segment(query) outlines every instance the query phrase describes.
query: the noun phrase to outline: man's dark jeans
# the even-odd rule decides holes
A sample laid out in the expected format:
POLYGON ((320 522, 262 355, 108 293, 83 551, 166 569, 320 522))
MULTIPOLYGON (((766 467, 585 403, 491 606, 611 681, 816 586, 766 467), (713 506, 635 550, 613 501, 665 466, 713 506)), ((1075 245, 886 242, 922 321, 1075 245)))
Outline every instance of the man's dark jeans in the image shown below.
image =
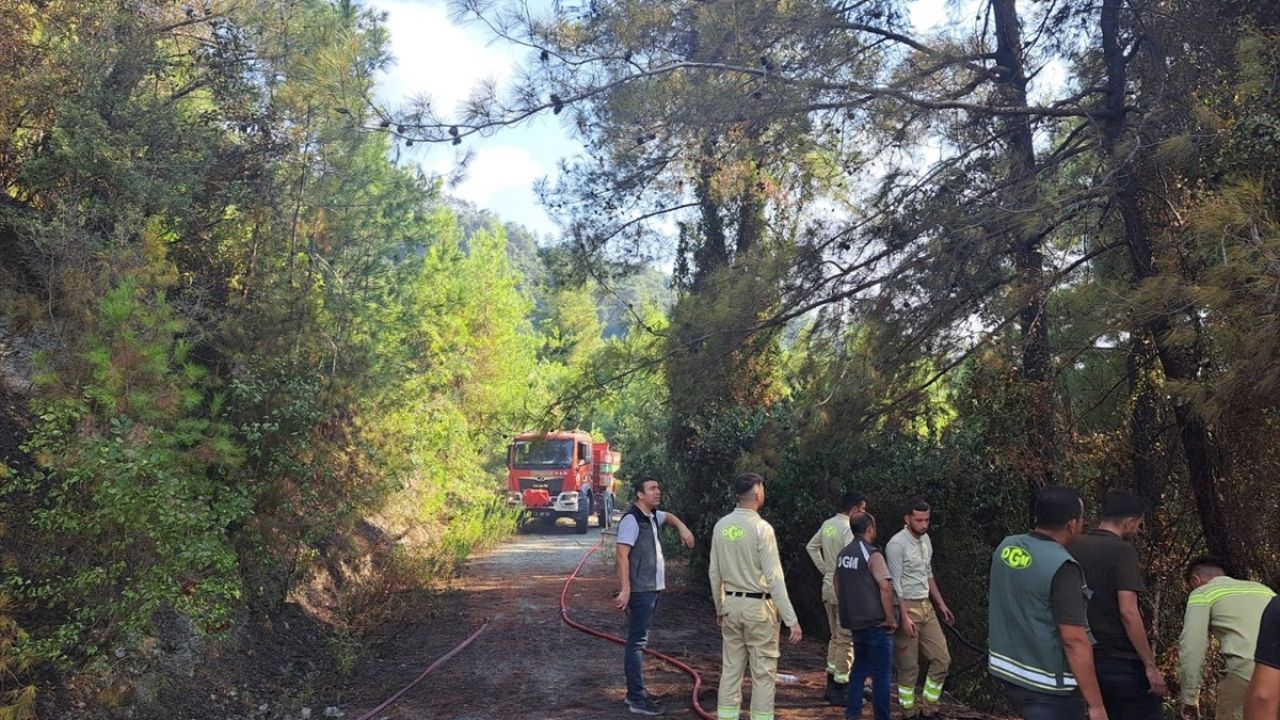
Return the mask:
POLYGON ((1025 720, 1084 720, 1087 716, 1086 703, 1078 691, 1067 695, 1062 695, 1038 692, 1023 688, 1009 683, 1005 683, 1010 700, 1020 711, 1021 717, 1025 720))
POLYGON ((1146 677, 1145 670, 1140 660, 1095 656, 1095 666, 1103 700, 1110 720, 1163 720, 1162 700, 1149 694, 1150 685, 1146 677))
POLYGON ((863 689, 868 676, 872 681, 872 701, 875 720, 890 720, 891 703, 890 688, 893 664, 893 636, 883 627, 877 626, 852 632, 855 661, 848 681, 845 718, 858 718, 861 714, 863 703, 863 689))
POLYGON ((645 696, 646 692, 643 677, 643 652, 648 643, 649 632, 658 600, 659 592, 632 592, 629 597, 628 608, 628 633, 624 651, 624 668, 627 685, 627 698, 635 700, 645 696))

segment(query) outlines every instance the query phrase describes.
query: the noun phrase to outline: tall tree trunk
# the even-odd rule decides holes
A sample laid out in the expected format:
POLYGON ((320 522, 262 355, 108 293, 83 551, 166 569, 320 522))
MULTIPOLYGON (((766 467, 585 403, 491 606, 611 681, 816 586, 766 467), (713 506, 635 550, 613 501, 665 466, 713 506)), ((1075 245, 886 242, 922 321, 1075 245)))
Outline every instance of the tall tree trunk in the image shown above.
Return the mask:
MULTIPOLYGON (((1051 367, 1051 354, 1046 307, 1048 292, 1041 244, 1043 236, 1030 220, 1036 215, 1039 197, 1034 139, 1029 112, 1009 116, 1001 122, 1007 150, 1006 204, 1008 216, 1001 221, 1017 274, 1013 295, 1022 305, 1020 312, 1021 356, 1020 378, 1025 394, 1028 440, 1032 461, 1027 469, 1029 492, 1056 481, 1060 468, 1055 424, 1057 412, 1051 367)), ((995 59, 999 69, 997 83, 1002 104, 1012 107, 1028 108, 1024 51, 1016 0, 991 0, 997 44, 995 59)))
POLYGON ((1159 400, 1157 395, 1156 380, 1152 376, 1158 364, 1158 358, 1150 332, 1138 331, 1135 335, 1126 359, 1130 396, 1129 416, 1128 420, 1131 458, 1132 488, 1155 508, 1159 506, 1163 495, 1164 484, 1159 472, 1159 400))
POLYGON ((728 245, 720 205, 713 196, 712 185, 716 169, 713 140, 707 138, 703 145, 698 174, 695 180, 695 192, 700 214, 699 231, 695 240, 697 244, 693 250, 694 266, 691 285, 695 293, 705 290, 714 274, 729 263, 728 245))
MULTIPOLYGON (((1115 191, 1115 204, 1121 214, 1135 286, 1158 274, 1148 217, 1143 211, 1136 161, 1121 151, 1127 126, 1128 59, 1120 38, 1123 0, 1103 0, 1100 23, 1107 90, 1105 112, 1102 121, 1102 148, 1111 165, 1115 191)), ((1220 492, 1223 450, 1195 406, 1182 401, 1173 407, 1190 482, 1209 551, 1236 568, 1245 565, 1245 552, 1232 538, 1232 524, 1220 492)), ((1132 367, 1135 362, 1150 368, 1158 357, 1166 379, 1193 383, 1199 374, 1201 345, 1175 346, 1169 342, 1170 332, 1180 319, 1164 314, 1145 321, 1135 333, 1131 354, 1131 376, 1137 378, 1143 367, 1132 367)), ((1131 413, 1131 445, 1134 455, 1135 486, 1145 497, 1157 502, 1162 491, 1153 466, 1154 399, 1148 386, 1135 384, 1136 395, 1131 413)))

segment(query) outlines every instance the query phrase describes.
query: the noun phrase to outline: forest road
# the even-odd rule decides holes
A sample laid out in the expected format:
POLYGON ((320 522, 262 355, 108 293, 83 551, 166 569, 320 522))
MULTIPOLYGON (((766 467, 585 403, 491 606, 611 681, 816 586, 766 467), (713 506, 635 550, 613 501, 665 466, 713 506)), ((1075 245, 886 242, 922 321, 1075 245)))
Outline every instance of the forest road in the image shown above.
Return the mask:
MULTIPOLYGON (((414 679, 429 665, 463 640, 487 619, 491 625, 477 640, 375 717, 388 720, 499 720, 505 718, 570 720, 634 718, 625 704, 621 646, 569 628, 560 618, 559 600, 565 579, 602 535, 594 526, 580 536, 568 525, 516 536, 499 547, 473 557, 438 613, 420 623, 390 625, 369 640, 343 694, 345 718, 357 718, 414 679)), ((688 583, 683 563, 668 561, 668 590, 662 594, 650 639, 650 647, 691 665, 702 674, 701 705, 714 714, 720 662, 720 636, 703 583, 688 583)), ((795 720, 842 717, 842 710, 820 702, 824 684, 825 642, 808 639, 798 647, 784 646, 778 672, 797 676, 797 682, 778 685, 777 718, 795 720)), ((626 616, 611 605, 617 587, 611 534, 606 534, 602 548, 584 564, 567 597, 570 617, 586 626, 618 636, 626 636, 626 616)), ((669 718, 698 718, 690 703, 693 681, 688 675, 654 658, 646 657, 645 673, 649 691, 660 699, 669 718)))

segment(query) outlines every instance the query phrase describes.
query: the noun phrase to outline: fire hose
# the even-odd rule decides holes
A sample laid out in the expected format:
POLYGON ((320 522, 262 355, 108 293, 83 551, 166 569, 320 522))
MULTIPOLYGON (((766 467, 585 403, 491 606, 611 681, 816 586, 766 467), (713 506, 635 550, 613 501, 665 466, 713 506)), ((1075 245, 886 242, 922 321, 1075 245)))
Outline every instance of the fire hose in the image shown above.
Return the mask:
POLYGON ((485 620, 471 635, 429 666, 414 680, 391 696, 378 706, 360 716, 357 720, 371 720, 375 715, 388 707, 438 668, 458 654, 482 634, 488 627, 489 621, 485 620))
MULTIPOLYGON (((371 720, 380 712, 384 710, 433 672, 468 646, 486 630, 490 622, 486 620, 467 638, 424 670, 418 677, 377 706, 360 716, 357 720, 371 720)), ((568 614, 567 605, 567 595, 569 587, 587 561, 602 546, 603 538, 594 544, 581 559, 566 580, 560 596, 560 614, 563 621, 571 627, 588 634, 624 646, 626 642, 620 638, 588 627, 571 619, 568 614)), ((690 675, 694 680, 692 695, 692 707, 702 720, 714 720, 714 716, 701 707, 698 697, 702 683, 700 675, 690 666, 667 655, 646 648, 644 652, 676 667, 690 675)))
MULTIPOLYGON (((567 625, 586 634, 621 645, 625 645, 625 639, 585 626, 569 617, 567 599, 569 588, 587 561, 604 544, 601 537, 583 556, 565 581, 560 597, 560 617, 567 625)), ((486 630, 490 623, 487 619, 468 637, 425 669, 418 677, 376 707, 360 716, 357 720, 372 720, 375 715, 388 707, 433 672, 468 646, 486 630)), ((694 680, 691 697, 691 705, 697 715, 704 720, 714 720, 715 716, 700 706, 699 696, 702 685, 701 675, 690 666, 668 655, 646 648, 643 652, 681 670, 694 680)), ((970 670, 985 659, 985 649, 970 641, 953 628, 944 624, 961 643, 984 655, 980 659, 962 668, 952 670, 949 679, 970 670)))
MULTIPOLYGON (((571 627, 594 637, 600 638, 621 645, 625 645, 624 639, 586 626, 571 619, 567 609, 567 595, 571 584, 587 561, 601 546, 604 538, 598 541, 586 552, 565 582, 560 596, 560 612, 562 620, 571 627)), ((700 674, 690 666, 672 657, 645 647, 643 652, 683 671, 692 677, 694 681, 691 702, 693 710, 702 720, 715 720, 715 716, 700 706, 699 696, 702 680, 700 674)))
MULTIPOLYGON (((560 601, 562 620, 571 627, 593 636, 624 646, 626 642, 621 638, 593 629, 576 622, 569 617, 567 607, 567 594, 571 584, 587 561, 603 544, 603 537, 587 551, 564 583, 560 601)), ((677 667, 691 676, 694 681, 692 693, 692 706, 696 714, 705 720, 713 720, 714 716, 701 707, 699 700, 699 694, 702 683, 701 677, 698 672, 686 664, 669 656, 646 648, 645 653, 677 667)), ((962 667, 952 669, 948 676, 949 680, 970 671, 986 660, 986 649, 974 643, 964 636, 954 627, 944 623, 943 627, 947 630, 963 645, 980 654, 978 659, 962 667)))
POLYGON ((962 634, 952 625, 942 623, 942 627, 953 635, 960 643, 976 653, 979 657, 964 666, 950 669, 947 679, 949 681, 960 675, 970 671, 987 662, 987 648, 981 646, 968 639, 962 634))

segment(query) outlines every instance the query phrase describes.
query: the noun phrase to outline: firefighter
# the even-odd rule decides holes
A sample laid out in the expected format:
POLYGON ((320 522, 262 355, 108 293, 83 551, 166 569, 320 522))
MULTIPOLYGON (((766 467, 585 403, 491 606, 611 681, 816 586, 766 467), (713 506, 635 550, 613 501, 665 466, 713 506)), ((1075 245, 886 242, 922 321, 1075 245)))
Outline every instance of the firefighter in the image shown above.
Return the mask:
POLYGON ((933 548, 928 532, 931 520, 931 506, 922 498, 914 499, 904 517, 904 528, 892 537, 885 547, 885 558, 901 603, 901 623, 894 637, 895 661, 898 678, 898 696, 904 719, 917 713, 916 683, 919 677, 921 655, 928 665, 919 703, 919 717, 923 720, 934 720, 943 686, 948 674, 951 659, 941 620, 952 626, 955 620, 938 587, 932 571, 933 548))
POLYGON ((773 528, 757 514, 765 499, 764 481, 758 474, 746 473, 735 478, 734 487, 737 497, 737 508, 717 522, 713 531, 709 572, 717 623, 722 633, 722 667, 717 706, 717 720, 737 720, 740 714, 742 677, 749 666, 752 679, 751 720, 773 720, 774 714, 775 677, 779 648, 780 620, 789 627, 788 643, 800 643, 802 631, 788 596, 773 528))
POLYGON ((806 550, 817 568, 823 574, 821 594, 830 630, 830 637, 827 648, 825 700, 832 706, 845 706, 845 693, 853 660, 852 634, 840 624, 837 600, 833 588, 833 576, 837 554, 854 539, 850 526, 850 520, 868 509, 866 496, 850 489, 841 496, 840 511, 825 521, 806 545, 806 550))
POLYGON ((1190 562, 1187 569, 1187 582, 1193 588, 1188 597, 1180 640, 1181 715, 1188 720, 1199 717, 1199 695, 1207 646, 1207 637, 1211 634, 1218 640, 1220 653, 1225 657, 1225 671, 1218 680, 1215 716, 1219 720, 1241 720, 1247 687, 1253 672, 1257 633, 1264 610, 1275 593, 1263 584, 1228 577, 1222 562, 1209 557, 1198 557, 1190 562))

